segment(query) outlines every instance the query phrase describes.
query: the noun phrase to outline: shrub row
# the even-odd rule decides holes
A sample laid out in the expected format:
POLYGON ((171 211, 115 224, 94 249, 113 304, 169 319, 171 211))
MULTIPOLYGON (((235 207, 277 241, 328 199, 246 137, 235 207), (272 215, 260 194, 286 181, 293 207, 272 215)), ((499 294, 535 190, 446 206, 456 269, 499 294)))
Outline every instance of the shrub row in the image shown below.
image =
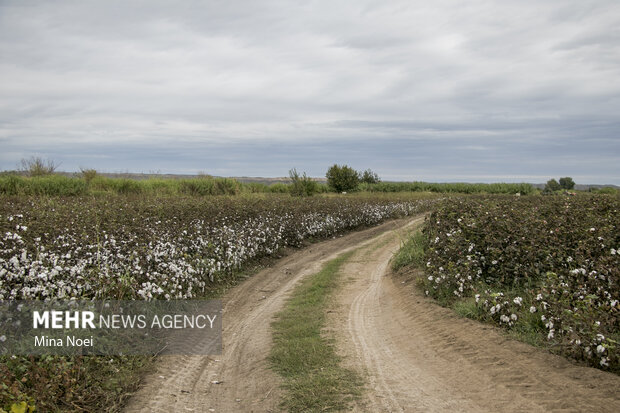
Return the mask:
MULTIPOLYGON (((213 195, 234 195, 242 193, 294 193, 298 188, 293 184, 277 183, 269 185, 258 183, 243 183, 231 178, 219 178, 208 176, 184 179, 160 179, 154 178, 143 180, 124 178, 110 178, 92 173, 85 172, 83 178, 58 175, 49 175, 29 177, 9 174, 0 174, 0 194, 27 196, 37 195, 52 196, 74 196, 105 193, 126 195, 131 194, 161 195, 165 196, 182 195, 202 196, 213 195)), ((406 182, 381 182, 376 184, 364 183, 358 184, 357 191, 374 193, 415 192, 453 193, 475 194, 479 193, 498 194, 531 194, 535 189, 529 184, 506 184, 502 183, 488 184, 406 182)), ((313 183, 313 192, 323 193, 329 192, 329 186, 307 179, 306 183, 313 183)))
POLYGON ((523 183, 517 183, 513 184, 507 183, 478 184, 462 183, 438 183, 416 182, 381 182, 373 184, 363 183, 359 185, 359 189, 363 191, 374 192, 425 192, 448 193, 479 194, 479 193, 496 194, 515 194, 519 193, 523 195, 534 193, 534 189, 531 184, 523 183))
POLYGON ((583 195, 574 197, 516 197, 512 196, 463 198, 446 202, 431 215, 424 230, 428 244, 424 285, 427 294, 446 302, 472 297, 480 315, 507 328, 525 327, 542 333, 551 346, 570 356, 600 368, 617 371, 620 367, 617 344, 619 338, 620 260, 620 200, 616 197, 583 195))

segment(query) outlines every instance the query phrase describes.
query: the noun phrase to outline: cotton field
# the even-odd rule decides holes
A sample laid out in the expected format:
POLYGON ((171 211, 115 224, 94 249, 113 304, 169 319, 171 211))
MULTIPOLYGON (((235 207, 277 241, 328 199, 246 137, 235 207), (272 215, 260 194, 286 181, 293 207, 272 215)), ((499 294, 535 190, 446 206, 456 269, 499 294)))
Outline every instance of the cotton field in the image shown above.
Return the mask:
POLYGON ((620 296, 620 256, 617 252, 620 242, 620 201, 613 197, 582 195, 578 197, 555 196, 545 197, 474 197, 451 201, 436 209, 427 221, 426 234, 429 240, 424 288, 429 295, 447 302, 474 297, 479 316, 509 329, 518 328, 522 331, 542 329, 548 341, 561 352, 600 368, 618 369, 618 343, 620 327, 620 315, 618 303, 620 296))
POLYGON ((150 198, 130 200, 121 197, 89 198, 16 198, 8 200, 0 206, 0 300, 61 298, 182 299, 204 295, 211 285, 253 259, 273 254, 284 246, 298 247, 307 239, 329 237, 357 227, 374 225, 386 219, 406 216, 428 209, 433 201, 410 201, 406 202, 337 198, 293 199, 289 197, 251 198, 150 198))

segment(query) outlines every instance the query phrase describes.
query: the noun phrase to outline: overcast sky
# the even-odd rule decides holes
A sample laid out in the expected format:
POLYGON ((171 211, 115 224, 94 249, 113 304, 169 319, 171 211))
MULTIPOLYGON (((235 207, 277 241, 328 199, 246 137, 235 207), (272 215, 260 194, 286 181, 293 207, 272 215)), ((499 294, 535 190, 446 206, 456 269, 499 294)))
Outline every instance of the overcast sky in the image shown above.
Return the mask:
POLYGON ((384 180, 543 182, 552 177, 571 176, 579 183, 620 183, 620 2, 616 0, 573 0, 295 1, 155 1, 58 1, 0 0, 0 169, 14 169, 21 158, 35 155, 56 160, 64 171, 87 167, 110 172, 207 173, 226 176, 284 176, 291 167, 322 177, 332 163, 346 163, 357 169, 373 168, 384 180))

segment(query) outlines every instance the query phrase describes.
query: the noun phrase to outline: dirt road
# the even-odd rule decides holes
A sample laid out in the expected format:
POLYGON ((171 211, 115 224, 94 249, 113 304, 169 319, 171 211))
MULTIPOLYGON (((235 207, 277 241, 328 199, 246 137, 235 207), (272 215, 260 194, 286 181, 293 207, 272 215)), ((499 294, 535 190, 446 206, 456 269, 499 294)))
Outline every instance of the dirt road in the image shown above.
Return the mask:
POLYGON ((208 357, 165 357, 127 406, 127 412, 264 412, 277 411, 280 393, 278 376, 268 368, 267 358, 271 345, 270 323, 297 282, 307 275, 317 272, 326 261, 352 249, 359 249, 344 267, 343 283, 330 306, 327 333, 335 337, 338 352, 344 356, 345 364, 361 373, 368 383, 366 391, 353 410, 366 412, 439 411, 495 412, 504 411, 620 411, 620 378, 594 369, 576 366, 563 359, 506 338, 494 328, 459 318, 418 293, 413 286, 388 274, 388 263, 404 235, 402 228, 407 224, 410 229, 422 223, 422 217, 412 221, 393 221, 374 228, 320 243, 290 255, 231 290, 224 298, 223 355, 208 357))
POLYGON ((399 237, 393 236, 379 247, 371 245, 358 251, 343 269, 345 282, 335 300, 329 328, 335 332, 338 351, 345 356, 347 365, 359 371, 368 383, 364 398, 355 407, 356 411, 375 412, 537 412, 620 411, 620 377, 594 369, 577 366, 562 358, 505 337, 495 328, 458 317, 450 310, 438 306, 407 281, 389 274, 388 262, 399 246, 399 237))
POLYGON ((276 411, 279 403, 279 377, 268 368, 267 357, 270 351, 272 340, 270 325, 274 315, 282 308, 286 298, 293 288, 304 276, 318 272, 325 262, 345 252, 375 240, 377 236, 406 225, 407 221, 400 220, 389 222, 377 227, 354 233, 316 244, 291 254, 279 261, 273 266, 255 275, 230 291, 223 299, 224 306, 223 321, 223 354, 219 356, 162 356, 155 372, 146 377, 140 389, 130 400, 125 411, 130 412, 263 412, 276 411))

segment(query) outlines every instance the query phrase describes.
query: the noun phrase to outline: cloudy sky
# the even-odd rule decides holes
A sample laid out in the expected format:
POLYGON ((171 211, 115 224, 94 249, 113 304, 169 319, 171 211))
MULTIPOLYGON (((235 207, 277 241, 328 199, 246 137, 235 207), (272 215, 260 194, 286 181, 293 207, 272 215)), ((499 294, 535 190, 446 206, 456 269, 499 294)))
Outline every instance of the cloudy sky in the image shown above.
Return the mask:
POLYGON ((571 176, 579 183, 620 183, 620 3, 616 0, 502 0, 368 1, 364 0, 166 1, 58 1, 0 0, 0 169, 14 169, 21 158, 35 156, 53 159, 66 171, 87 167, 110 172, 207 173, 228 176, 283 176, 293 167, 321 177, 332 163, 346 163, 358 169, 373 168, 384 180, 543 182, 552 177, 571 176))

